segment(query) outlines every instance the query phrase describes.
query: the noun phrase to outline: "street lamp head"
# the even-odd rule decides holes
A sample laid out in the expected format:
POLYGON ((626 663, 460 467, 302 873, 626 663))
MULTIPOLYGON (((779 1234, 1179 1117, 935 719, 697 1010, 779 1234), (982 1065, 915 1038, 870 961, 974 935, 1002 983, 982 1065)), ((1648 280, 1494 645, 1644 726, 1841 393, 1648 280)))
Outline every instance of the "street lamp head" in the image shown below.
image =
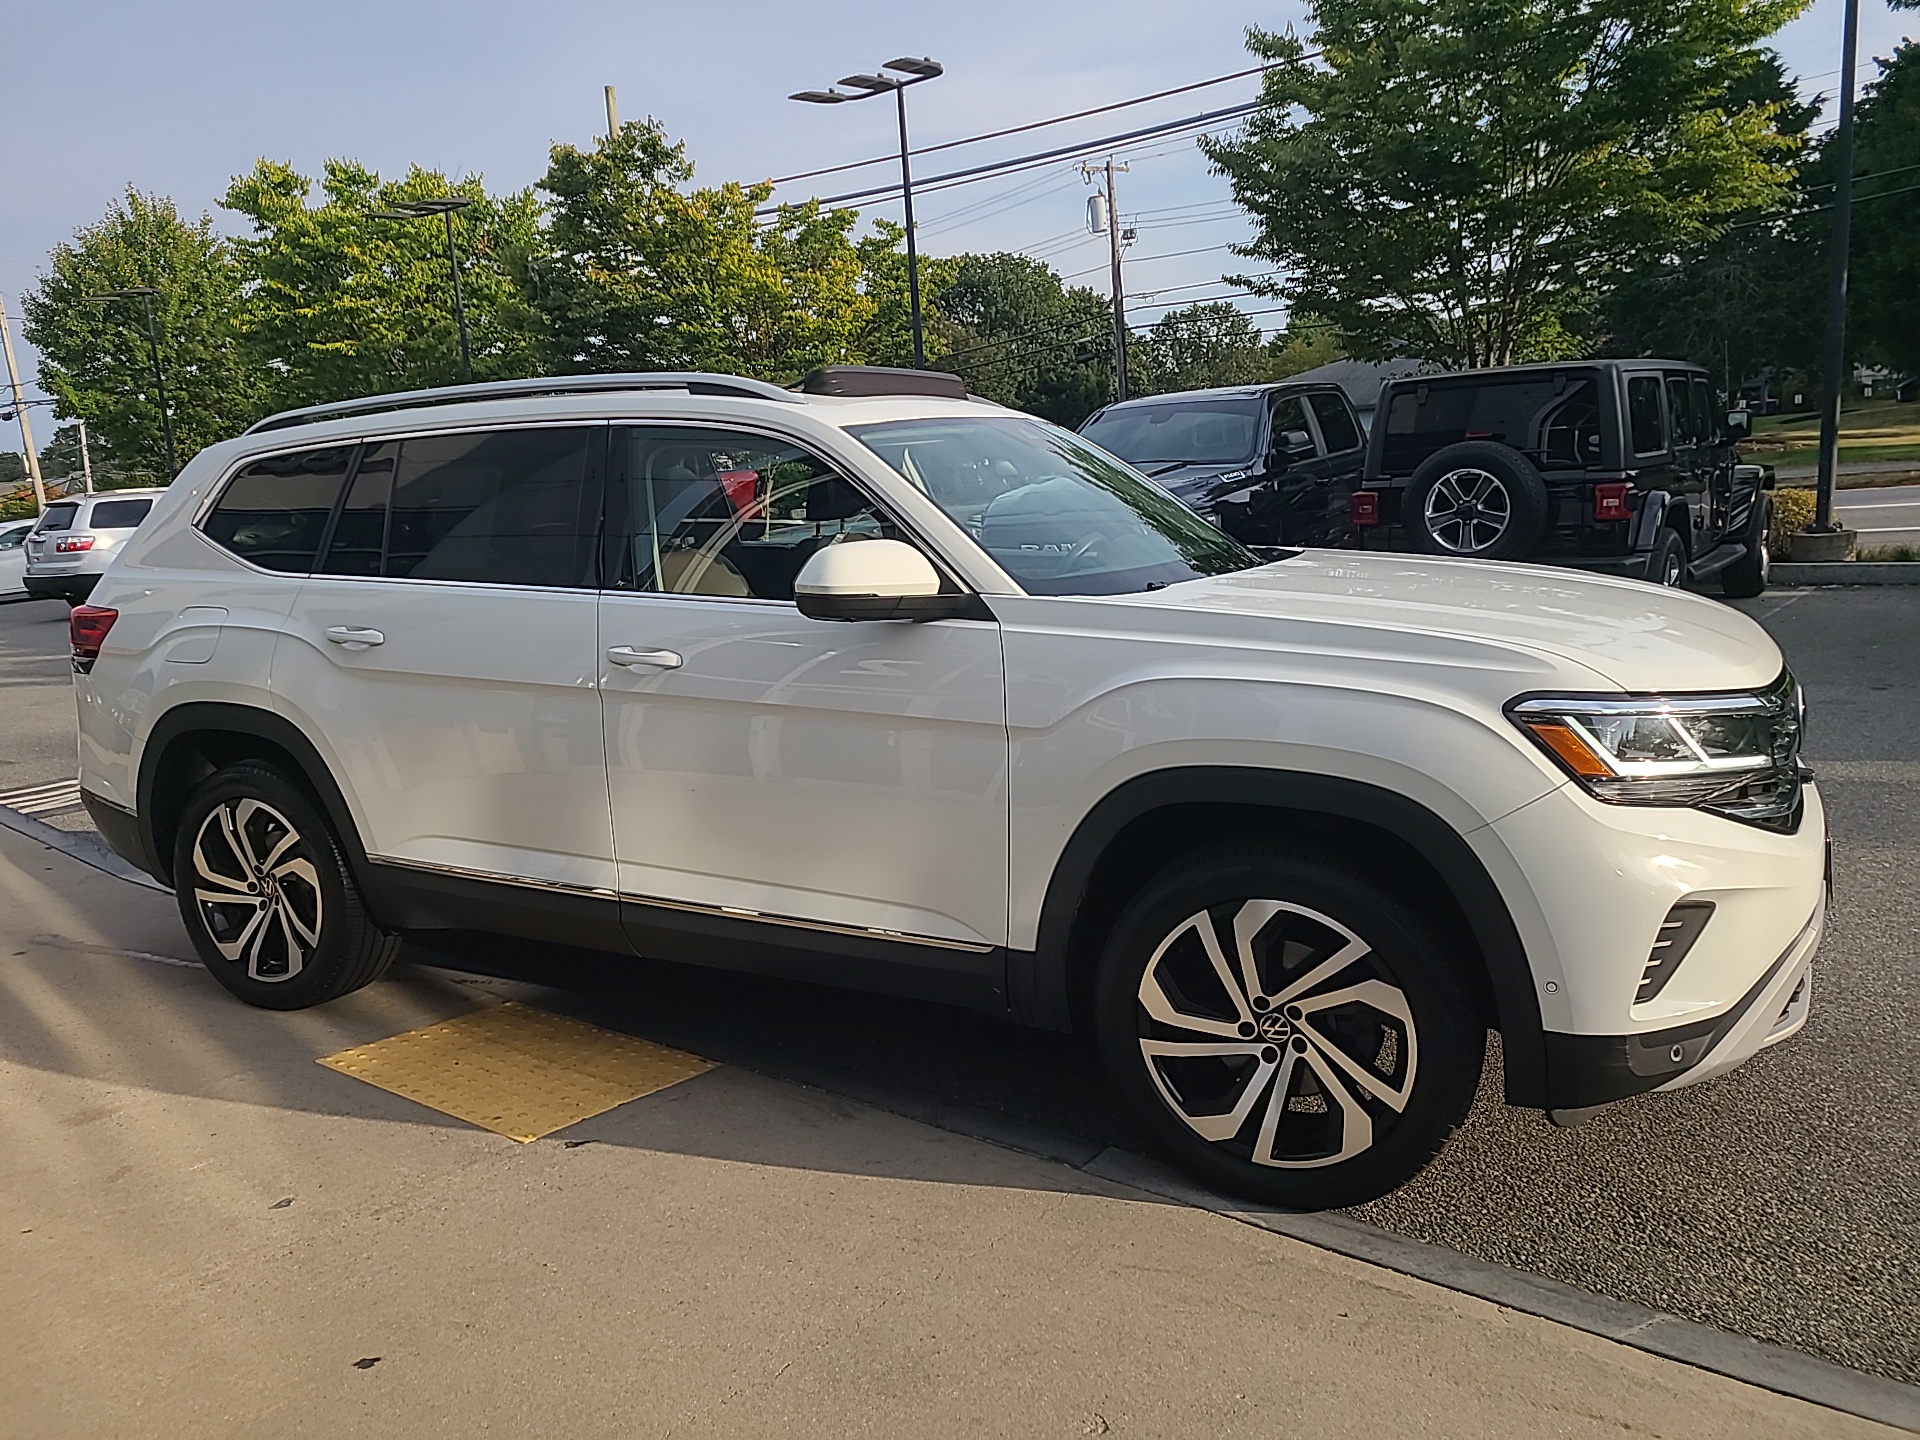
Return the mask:
POLYGON ((809 90, 791 94, 788 98, 792 100, 817 104, 836 104, 860 97, 849 96, 830 90, 809 90))
POLYGON ((157 296, 161 293, 153 287, 128 287, 128 288, 96 293, 88 296, 87 301, 94 303, 100 303, 111 300, 140 298, 157 296))
POLYGON ((407 220, 415 218, 419 218, 416 213, 409 210, 382 210, 368 212, 368 217, 385 220, 407 220))
POLYGON ((456 212, 469 208, 473 202, 468 198, 456 196, 446 196, 401 202, 395 207, 406 210, 415 215, 422 216, 456 212))
POLYGON ((857 74, 841 78, 838 84, 844 86, 855 87, 870 93, 878 93, 891 91, 903 82, 890 77, 874 74, 857 74))
POLYGON ((923 80, 937 77, 944 73, 942 65, 927 57, 914 58, 910 57, 903 57, 886 62, 883 68, 910 75, 923 80))

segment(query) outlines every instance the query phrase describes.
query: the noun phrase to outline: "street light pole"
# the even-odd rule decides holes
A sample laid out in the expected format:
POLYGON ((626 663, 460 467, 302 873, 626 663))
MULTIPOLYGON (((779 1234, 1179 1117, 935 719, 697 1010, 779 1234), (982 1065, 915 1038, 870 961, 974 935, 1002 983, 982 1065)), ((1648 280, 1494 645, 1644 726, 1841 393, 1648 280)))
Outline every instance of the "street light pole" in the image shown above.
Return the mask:
POLYGON ((439 214, 444 218, 446 244, 451 277, 453 305, 458 329, 462 383, 472 383, 469 328, 464 308, 463 290, 453 225, 453 213, 469 207, 472 201, 456 196, 444 196, 424 200, 395 202, 391 210, 372 212, 372 218, 389 219, 413 219, 439 214))
POLYGON ((814 104, 836 104, 865 99, 891 91, 896 97, 914 368, 925 368, 926 361, 912 192, 912 176, 904 89, 944 74, 943 66, 928 58, 900 57, 886 63, 881 69, 895 71, 898 75, 860 74, 845 77, 837 84, 854 87, 861 93, 848 93, 832 88, 794 93, 788 98, 814 104))
POLYGON ((0 301, 0 346, 3 350, 14 407, 21 430, 25 463, 31 480, 36 503, 36 514, 45 512, 47 497, 27 411, 27 404, 20 381, 3 301, 0 301))
POLYGON ((1846 323, 1852 192, 1854 98, 1859 0, 1845 0, 1839 113, 1835 142, 1836 175, 1827 306, 1821 426, 1820 431, 1814 532, 1832 531, 1833 494, 1837 476, 1839 433, 1845 377, 1846 323))
POLYGON ((94 303, 123 299, 138 299, 143 302, 151 363, 154 371, 163 427, 164 446, 169 483, 178 470, 169 400, 157 339, 157 331, 152 302, 160 292, 152 287, 139 286, 99 293, 88 297, 94 303))

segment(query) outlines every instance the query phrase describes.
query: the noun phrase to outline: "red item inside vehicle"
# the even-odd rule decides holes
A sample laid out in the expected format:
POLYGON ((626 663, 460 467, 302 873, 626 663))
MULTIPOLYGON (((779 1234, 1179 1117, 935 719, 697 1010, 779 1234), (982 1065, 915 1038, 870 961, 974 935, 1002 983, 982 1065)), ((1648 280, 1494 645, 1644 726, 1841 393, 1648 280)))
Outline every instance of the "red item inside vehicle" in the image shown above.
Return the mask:
POLYGON ((738 519, 758 518, 763 513, 759 495, 759 472, 753 468, 718 471, 718 477, 729 504, 738 519))

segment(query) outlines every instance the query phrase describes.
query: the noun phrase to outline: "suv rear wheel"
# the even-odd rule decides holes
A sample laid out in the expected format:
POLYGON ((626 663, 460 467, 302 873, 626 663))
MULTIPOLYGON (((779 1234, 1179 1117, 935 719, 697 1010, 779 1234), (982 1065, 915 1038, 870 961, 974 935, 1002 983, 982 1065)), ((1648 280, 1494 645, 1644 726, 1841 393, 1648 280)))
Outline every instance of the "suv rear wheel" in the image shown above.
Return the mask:
POLYGON ((1389 1192, 1424 1167, 1467 1113, 1479 1083, 1485 1043, 1457 962, 1417 915, 1354 871, 1288 849, 1242 843, 1210 849, 1178 862, 1149 883, 1117 921, 1108 942, 1095 996, 1096 1035, 1108 1074, 1132 1114, 1175 1162, 1223 1190, 1292 1208, 1314 1209, 1363 1203, 1389 1192))
POLYGON ((215 772, 189 795, 176 837, 173 874, 179 911, 202 962, 224 986, 244 1001, 264 1008, 291 1010, 321 1004, 369 984, 388 967, 400 943, 376 926, 364 907, 336 835, 312 800, 277 770, 260 762, 244 761, 215 772))

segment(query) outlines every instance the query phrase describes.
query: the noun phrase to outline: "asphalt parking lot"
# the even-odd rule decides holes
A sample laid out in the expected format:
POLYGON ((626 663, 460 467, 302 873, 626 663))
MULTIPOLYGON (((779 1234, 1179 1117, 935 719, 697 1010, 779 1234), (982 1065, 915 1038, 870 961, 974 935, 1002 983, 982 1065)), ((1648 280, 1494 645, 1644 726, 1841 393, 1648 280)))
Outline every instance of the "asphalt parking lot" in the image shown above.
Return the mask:
MULTIPOLYGON (((1742 604, 1775 634, 1813 698, 1809 757, 1817 767, 1836 836, 1836 905, 1820 958, 1813 1016, 1804 1034, 1719 1082, 1618 1107, 1573 1132, 1497 1103, 1497 1064, 1464 1130, 1426 1174, 1359 1217, 1404 1234, 1908 1382, 1920 1381, 1920 1311, 1910 1295, 1920 1224, 1920 1130, 1913 1079, 1920 1057, 1912 1016, 1920 1012, 1920 824, 1910 798, 1920 791, 1920 588, 1782 591, 1742 604)), ((1090 1057, 1080 1043, 930 1006, 717 973, 514 945, 409 952, 414 965, 492 973, 546 985, 540 1004, 767 1074, 789 1077, 1030 1148, 1141 1144, 1107 1102, 1090 1057)), ((60 779, 72 768, 60 606, 0 606, 0 791, 60 779)))

